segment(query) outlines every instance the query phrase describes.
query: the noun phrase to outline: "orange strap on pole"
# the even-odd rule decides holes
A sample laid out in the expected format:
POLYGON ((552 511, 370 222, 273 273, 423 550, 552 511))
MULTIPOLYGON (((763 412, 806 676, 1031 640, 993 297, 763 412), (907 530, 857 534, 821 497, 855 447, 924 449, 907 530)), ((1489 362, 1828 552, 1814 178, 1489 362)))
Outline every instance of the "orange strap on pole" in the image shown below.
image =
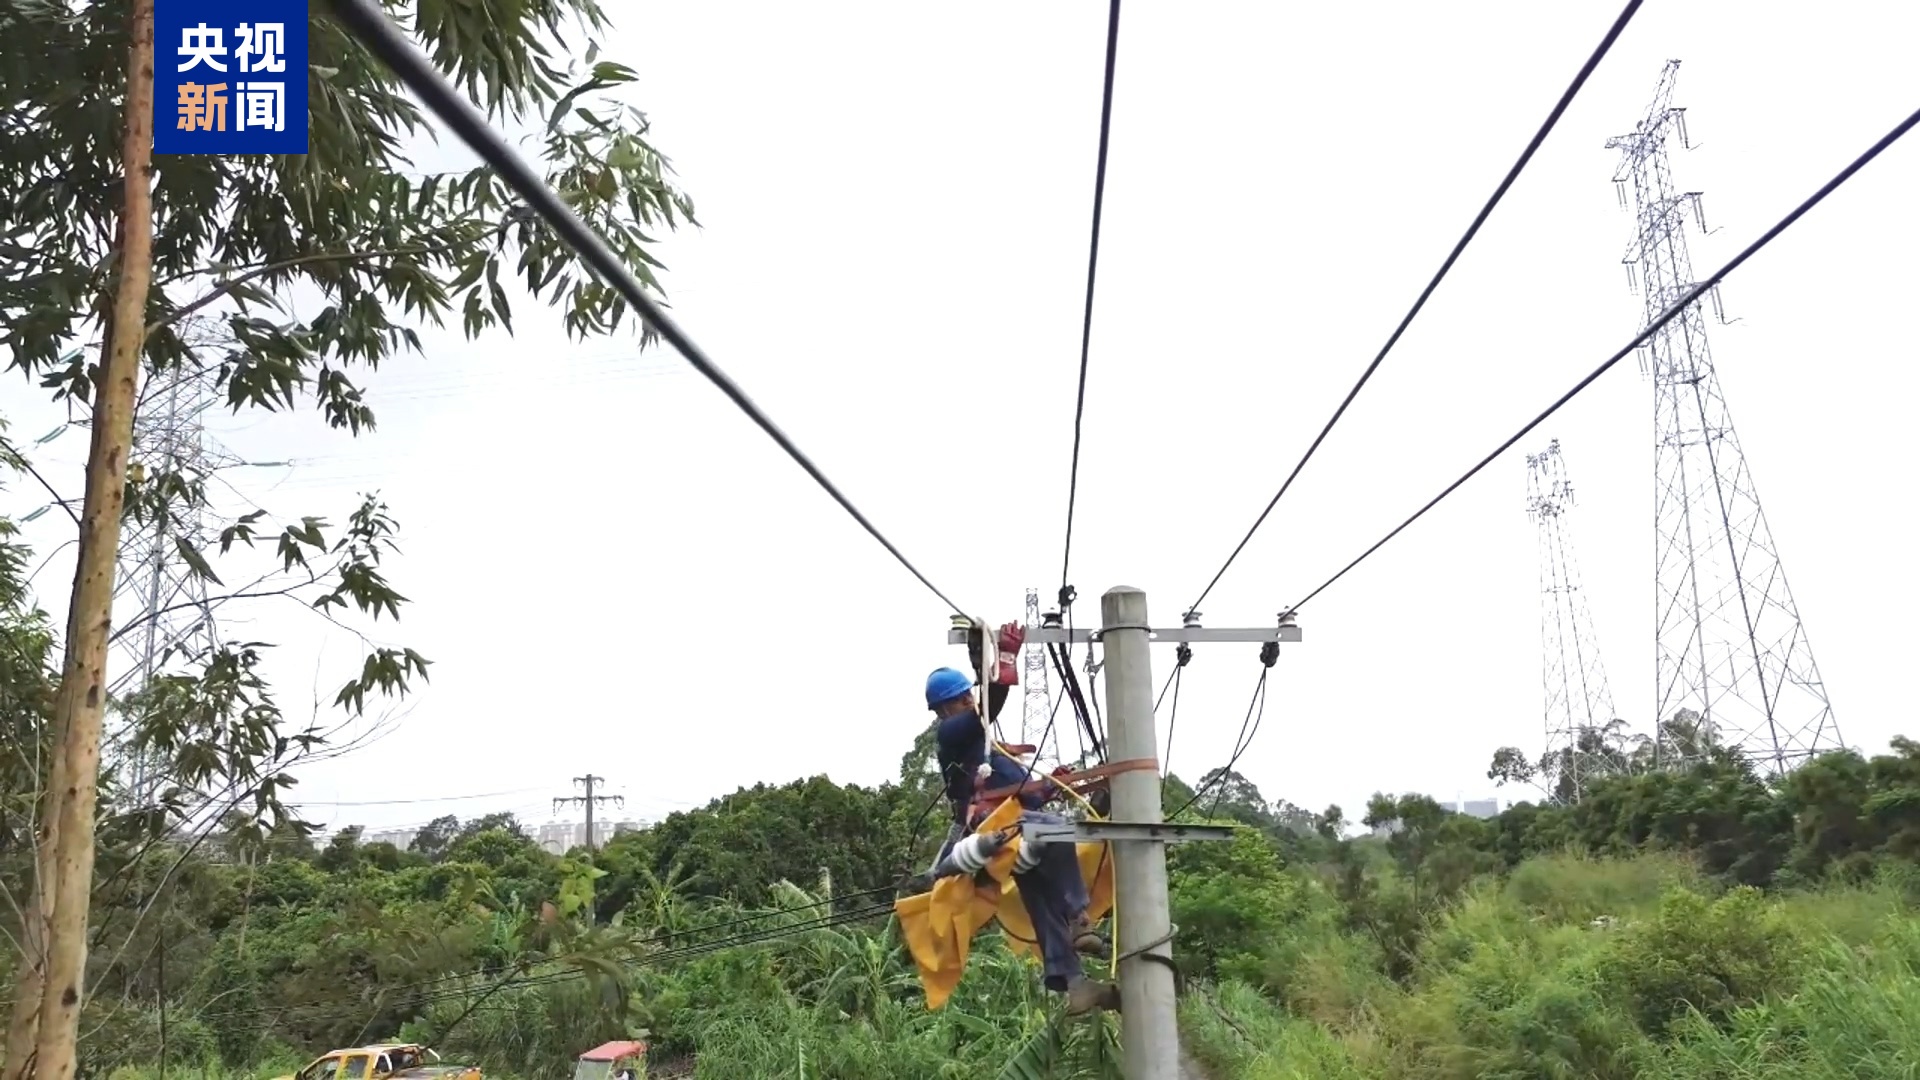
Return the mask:
POLYGON ((991 804, 1019 795, 1045 792, 1055 786, 1070 786, 1076 789, 1094 786, 1119 773, 1151 769, 1158 771, 1159 764, 1156 758, 1139 758, 1113 762, 1058 777, 1041 776, 1017 786, 1008 786, 983 792, 976 796, 974 802, 991 804))

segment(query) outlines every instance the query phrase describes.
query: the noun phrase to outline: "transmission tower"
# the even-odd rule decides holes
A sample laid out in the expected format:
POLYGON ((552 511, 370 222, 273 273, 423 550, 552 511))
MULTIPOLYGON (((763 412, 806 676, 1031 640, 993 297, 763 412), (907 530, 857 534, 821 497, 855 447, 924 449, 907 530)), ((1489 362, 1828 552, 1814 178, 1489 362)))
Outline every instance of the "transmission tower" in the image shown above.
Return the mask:
MULTIPOLYGON (((179 549, 183 543, 204 551, 207 538, 198 498, 169 499, 167 512, 142 522, 131 520, 120 550, 115 596, 114 677, 109 687, 109 700, 121 700, 146 688, 174 657, 196 657, 215 645, 217 639, 204 579, 191 572, 179 549)), ((183 366, 153 375, 144 386, 136 412, 131 462, 136 475, 148 479, 166 474, 187 485, 204 485, 220 465, 220 454, 208 445, 203 416, 219 400, 213 372, 183 366)), ((120 748, 135 801, 144 803, 161 783, 156 764, 124 745, 120 748)))
POLYGON ((1528 456, 1527 511, 1537 524, 1542 608, 1541 618, 1546 759, 1557 764, 1560 784, 1575 801, 1584 793, 1591 752, 1599 749, 1587 735, 1601 735, 1614 720, 1613 704, 1578 569, 1567 519, 1575 498, 1556 439, 1543 452, 1528 456))
MULTIPOLYGON (((1023 645, 1022 678, 1024 692, 1021 743, 1037 737, 1049 738, 1056 752, 1058 744, 1057 734, 1048 736, 1048 724, 1052 714, 1052 701, 1048 683, 1048 658, 1045 646, 1035 643, 1023 645)), ((1031 588, 1026 590, 1024 626, 1039 627, 1042 623, 1039 591, 1031 588)), ((1036 746, 1036 760, 1050 751, 1047 745, 1036 746)))
MULTIPOLYGON (((1656 755, 1673 749, 1666 726, 1684 711, 1698 715, 1702 736, 1740 750, 1778 774, 1807 756, 1843 746, 1831 709, 1712 363, 1702 307, 1697 301, 1650 338, 1639 357, 1655 388, 1656 755)), ((1623 260, 1643 297, 1647 324, 1695 286, 1684 228, 1689 218, 1705 232, 1699 192, 1676 192, 1666 149, 1670 136, 1688 146, 1683 109, 1671 106, 1678 60, 1666 64, 1651 105, 1634 132, 1607 140, 1606 147, 1622 151, 1614 181, 1624 207, 1630 187, 1638 231, 1623 260)), ((1716 289, 1711 294, 1719 320, 1725 323, 1716 289)))

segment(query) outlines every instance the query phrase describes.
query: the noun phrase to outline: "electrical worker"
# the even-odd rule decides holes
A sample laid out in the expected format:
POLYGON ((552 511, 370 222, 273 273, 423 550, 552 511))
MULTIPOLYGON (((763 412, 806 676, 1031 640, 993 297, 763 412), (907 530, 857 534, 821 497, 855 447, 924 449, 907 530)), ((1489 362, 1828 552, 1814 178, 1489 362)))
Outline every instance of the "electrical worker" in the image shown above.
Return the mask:
MULTIPOLYGON (((978 792, 1022 785, 1029 779, 1029 769, 991 745, 988 725, 997 718, 1019 676, 1015 662, 1025 635, 1018 623, 1001 626, 997 639, 1000 661, 991 680, 984 678, 989 720, 982 722, 973 690, 974 679, 954 668, 940 668, 929 675, 926 685, 926 703, 936 716, 936 753, 945 794, 952 811, 952 824, 932 872, 935 877, 978 872, 1008 838, 1000 834, 974 834, 973 804, 978 792)), ((1023 904, 1036 930, 1047 989, 1067 994, 1067 1012, 1078 1015, 1097 1008, 1118 1009, 1119 997, 1115 984, 1086 979, 1079 954, 1103 955, 1107 948, 1086 917, 1090 900, 1073 843, 1023 845, 1013 873, 1023 904)), ((1064 817, 1039 810, 1047 799, 1042 791, 1021 791, 1022 823, 1060 823, 1064 817)), ((975 672, 983 672, 983 634, 977 625, 969 634, 969 652, 975 672)))

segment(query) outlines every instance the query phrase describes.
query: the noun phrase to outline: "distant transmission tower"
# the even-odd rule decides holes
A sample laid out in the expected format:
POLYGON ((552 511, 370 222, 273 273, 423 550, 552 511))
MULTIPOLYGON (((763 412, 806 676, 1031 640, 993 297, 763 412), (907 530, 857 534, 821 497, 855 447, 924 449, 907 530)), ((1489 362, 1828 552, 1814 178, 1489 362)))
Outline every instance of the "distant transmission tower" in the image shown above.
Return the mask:
POLYGON ((1582 735, 1602 732, 1614 719, 1613 706, 1575 556, 1567 520, 1574 498, 1556 439, 1543 452, 1528 456, 1527 510, 1538 526, 1542 611, 1542 642, 1546 759, 1558 763, 1560 783, 1575 801, 1584 793, 1590 747, 1582 735))
MULTIPOLYGON (((1021 743, 1026 743, 1030 738, 1046 738, 1052 705, 1048 682, 1048 658, 1045 646, 1028 642, 1024 647, 1022 678, 1024 693, 1021 743)), ((1029 588, 1026 592, 1024 626, 1039 627, 1042 621, 1038 590, 1029 588)), ((1048 746, 1036 746, 1036 759, 1048 753, 1048 746)), ((1050 738, 1057 751, 1058 739, 1057 733, 1050 738)))
MULTIPOLYGON (((1742 751, 1777 774, 1799 759, 1843 745, 1713 366, 1701 304, 1694 303, 1653 336, 1642 351, 1641 364, 1655 385, 1656 754, 1671 750, 1665 726, 1685 710, 1698 715, 1703 734, 1742 751)), ((1607 140, 1606 147, 1623 152, 1614 179, 1624 206, 1631 186, 1639 231, 1623 260, 1643 294, 1647 323, 1695 286, 1684 230, 1689 216, 1705 231, 1699 192, 1675 192, 1666 149, 1670 134, 1687 147, 1684 110, 1670 106, 1679 61, 1667 63, 1647 113, 1632 133, 1607 140)))
MULTIPOLYGON (((109 688, 109 699, 118 700, 146 688, 174 657, 195 657, 215 645, 217 638, 204 580, 191 573, 179 550, 182 542, 204 551, 208 540, 200 511, 186 499, 171 499, 168 514, 129 526, 122 544, 115 596, 114 677, 109 688)), ((185 484, 207 484, 220 463, 207 441, 202 417, 218 400, 214 373, 182 367, 152 376, 144 386, 136 414, 131 463, 146 479, 169 473, 185 484)), ((157 764, 123 745, 122 752, 134 798, 141 804, 154 795, 160 781, 157 764)))

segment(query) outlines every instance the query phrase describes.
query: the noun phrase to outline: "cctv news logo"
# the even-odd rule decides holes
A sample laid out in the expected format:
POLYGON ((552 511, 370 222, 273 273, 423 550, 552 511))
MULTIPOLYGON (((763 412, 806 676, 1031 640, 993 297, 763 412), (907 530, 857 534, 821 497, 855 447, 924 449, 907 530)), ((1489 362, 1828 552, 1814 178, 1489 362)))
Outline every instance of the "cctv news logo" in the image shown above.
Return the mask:
POLYGON ((258 154, 303 155, 308 152, 308 83, 309 77, 307 0, 156 0, 155 152, 161 154, 258 154))

